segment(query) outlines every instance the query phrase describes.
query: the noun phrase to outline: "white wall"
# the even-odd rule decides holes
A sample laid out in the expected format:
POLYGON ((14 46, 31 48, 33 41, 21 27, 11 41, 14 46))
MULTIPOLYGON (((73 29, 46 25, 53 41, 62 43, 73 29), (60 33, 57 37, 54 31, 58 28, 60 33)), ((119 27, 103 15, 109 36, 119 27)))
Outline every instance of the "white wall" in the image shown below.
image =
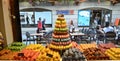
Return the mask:
MULTIPOLYGON (((6 36, 4 23, 3 12, 2 7, 3 9, 2 4, 2 0, 0 0, 0 33, 2 33, 2 35, 4 38, 5 41, 6 39, 6 36)), ((8 44, 6 43, 8 42, 4 41, 5 45, 8 44)))
POLYGON ((7 44, 11 44, 13 41, 13 37, 12 26, 10 16, 10 12, 9 7, 10 9, 9 4, 9 0, 2 0, 3 10, 4 23, 6 36, 6 40, 7 44))

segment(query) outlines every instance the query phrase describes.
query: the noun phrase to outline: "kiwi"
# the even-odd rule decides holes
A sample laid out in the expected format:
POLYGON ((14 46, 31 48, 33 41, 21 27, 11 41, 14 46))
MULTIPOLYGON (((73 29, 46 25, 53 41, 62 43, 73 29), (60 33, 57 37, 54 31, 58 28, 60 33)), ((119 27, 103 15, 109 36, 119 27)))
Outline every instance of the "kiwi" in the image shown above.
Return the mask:
POLYGON ((76 54, 75 57, 77 59, 80 57, 76 54))
POLYGON ((68 55, 69 53, 68 49, 67 51, 66 49, 65 54, 68 55))
POLYGON ((84 56, 83 55, 79 55, 80 58, 84 58, 84 56))
POLYGON ((80 52, 78 54, 82 55, 84 54, 80 52))
POLYGON ((75 49, 75 52, 79 52, 79 50, 77 49, 75 49))
POLYGON ((71 51, 71 48, 69 48, 68 51, 71 51))
POLYGON ((69 55, 72 56, 74 53, 71 51, 69 51, 69 55))
POLYGON ((68 52, 67 52, 63 55, 68 56, 68 52))
POLYGON ((72 58, 72 56, 68 56, 68 58, 72 58))
POLYGON ((81 55, 79 52, 78 56, 80 57, 81 55))
POLYGON ((63 58, 67 58, 67 56, 63 56, 63 58))
POLYGON ((74 48, 70 49, 74 52, 77 50, 74 48))

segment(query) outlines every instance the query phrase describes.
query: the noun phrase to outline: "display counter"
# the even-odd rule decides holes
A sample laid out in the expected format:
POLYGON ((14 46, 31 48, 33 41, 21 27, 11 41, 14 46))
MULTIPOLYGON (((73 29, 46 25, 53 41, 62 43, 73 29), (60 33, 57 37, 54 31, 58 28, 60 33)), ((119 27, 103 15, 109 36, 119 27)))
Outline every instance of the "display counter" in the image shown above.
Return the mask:
POLYGON ((120 61, 120 60, 86 60, 89 61, 120 61))

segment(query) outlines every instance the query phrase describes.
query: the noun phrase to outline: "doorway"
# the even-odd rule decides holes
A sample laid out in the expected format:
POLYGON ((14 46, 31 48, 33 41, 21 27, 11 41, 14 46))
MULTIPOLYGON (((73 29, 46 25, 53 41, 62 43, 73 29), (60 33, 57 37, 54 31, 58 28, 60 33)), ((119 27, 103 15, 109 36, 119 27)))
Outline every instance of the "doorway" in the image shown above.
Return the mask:
POLYGON ((97 24, 102 26, 103 27, 104 27, 106 22, 111 22, 112 16, 112 10, 104 8, 95 7, 91 7, 91 8, 80 9, 83 10, 90 10, 91 11, 90 16, 90 23, 89 27, 93 27, 91 28, 95 27, 93 24, 96 17, 97 15, 97 20, 98 18, 97 23, 97 24))
POLYGON ((95 19, 96 21, 97 19, 97 24, 101 25, 102 20, 101 22, 102 12, 102 10, 93 10, 92 16, 93 14, 92 18, 93 16, 93 23, 95 19))

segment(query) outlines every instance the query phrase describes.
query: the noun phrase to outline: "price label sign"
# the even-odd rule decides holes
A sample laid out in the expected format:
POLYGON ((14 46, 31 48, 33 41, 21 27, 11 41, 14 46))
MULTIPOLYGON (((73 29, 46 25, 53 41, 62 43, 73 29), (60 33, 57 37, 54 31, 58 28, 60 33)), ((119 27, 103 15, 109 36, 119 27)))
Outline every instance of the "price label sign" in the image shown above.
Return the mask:
POLYGON ((18 53, 18 56, 24 56, 24 53, 18 53))
POLYGON ((50 54, 46 54, 48 55, 47 56, 52 57, 54 56, 50 54))

